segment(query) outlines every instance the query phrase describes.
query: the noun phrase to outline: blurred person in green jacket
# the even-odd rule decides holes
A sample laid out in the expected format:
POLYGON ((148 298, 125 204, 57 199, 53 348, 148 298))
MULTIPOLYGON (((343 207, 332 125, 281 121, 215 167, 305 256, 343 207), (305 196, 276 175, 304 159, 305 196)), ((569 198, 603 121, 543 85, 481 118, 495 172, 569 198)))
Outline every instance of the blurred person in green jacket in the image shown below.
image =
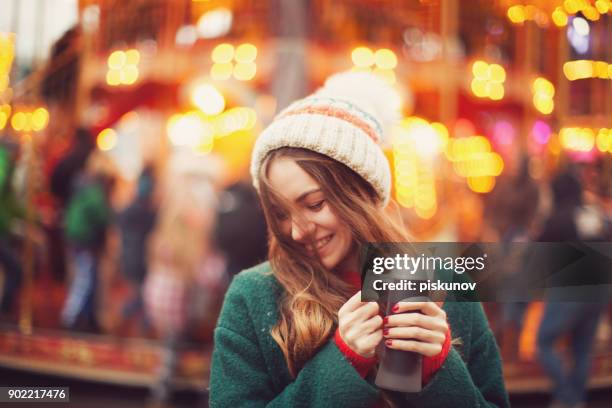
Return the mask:
POLYGON ((0 313, 3 315, 9 315, 15 301, 21 283, 22 275, 22 269, 18 255, 18 253, 11 244, 11 240, 16 221, 24 217, 24 210, 19 201, 12 186, 13 178, 16 149, 6 144, 0 144, 0 266, 4 273, 4 283, 2 293, 0 300, 0 313))
POLYGON ((64 221, 64 227, 69 246, 70 259, 74 270, 74 276, 61 315, 62 324, 67 328, 76 328, 96 332, 100 330, 96 314, 96 297, 99 261, 105 246, 107 230, 111 220, 111 213, 110 196, 113 184, 115 171, 113 164, 108 157, 99 151, 91 154, 87 162, 85 172, 78 177, 66 210, 64 221))

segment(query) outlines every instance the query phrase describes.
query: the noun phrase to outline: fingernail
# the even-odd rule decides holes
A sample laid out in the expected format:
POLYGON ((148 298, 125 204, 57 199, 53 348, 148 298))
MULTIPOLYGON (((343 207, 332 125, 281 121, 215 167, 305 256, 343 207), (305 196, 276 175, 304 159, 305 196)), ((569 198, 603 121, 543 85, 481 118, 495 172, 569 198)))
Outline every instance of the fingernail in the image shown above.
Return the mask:
POLYGON ((385 339, 385 343, 387 346, 391 346, 392 345, 392 341, 391 339, 387 339, 386 341, 385 339))
POLYGON ((392 311, 394 313, 398 312, 399 310, 399 305, 395 304, 397 305, 393 306, 392 311))
POLYGON ((389 330, 388 328, 384 328, 383 331, 383 335, 387 335, 389 334, 389 330))
POLYGON ((389 322, 389 317, 384 317, 383 322, 384 325, 387 325, 389 322))

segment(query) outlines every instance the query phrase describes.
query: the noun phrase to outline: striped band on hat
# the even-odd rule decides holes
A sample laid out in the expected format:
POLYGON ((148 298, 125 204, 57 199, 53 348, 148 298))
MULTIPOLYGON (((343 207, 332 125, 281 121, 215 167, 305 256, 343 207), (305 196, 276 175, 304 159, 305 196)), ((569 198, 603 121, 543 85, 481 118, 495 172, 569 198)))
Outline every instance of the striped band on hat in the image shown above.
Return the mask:
POLYGON ((370 74, 347 72, 332 76, 326 81, 325 86, 312 95, 294 102, 277 115, 270 125, 261 133, 254 145, 250 170, 254 185, 259 191, 259 180, 261 168, 266 156, 272 151, 284 147, 291 147, 307 149, 328 156, 349 167, 369 183, 375 190, 383 206, 387 204, 390 198, 391 186, 391 173, 388 161, 380 145, 383 138, 383 123, 388 128, 391 118, 395 119, 395 93, 384 81, 370 74))

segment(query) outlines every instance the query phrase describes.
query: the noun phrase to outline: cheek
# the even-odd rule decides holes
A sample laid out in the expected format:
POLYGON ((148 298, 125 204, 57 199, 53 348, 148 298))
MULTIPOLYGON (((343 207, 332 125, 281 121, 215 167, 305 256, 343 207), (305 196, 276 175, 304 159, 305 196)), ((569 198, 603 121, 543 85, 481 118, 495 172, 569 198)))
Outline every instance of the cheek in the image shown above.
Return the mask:
POLYGON ((283 236, 290 237, 291 235, 291 222, 288 220, 285 220, 281 221, 276 221, 277 225, 280 230, 280 231, 283 236))
POLYGON ((350 249, 352 241, 352 236, 349 229, 347 227, 343 227, 338 231, 338 235, 341 237, 342 241, 342 247, 343 251, 347 251, 350 249))
POLYGON ((323 227, 327 230, 334 233, 339 238, 342 245, 342 249, 346 249, 350 244, 352 240, 352 235, 349 228, 342 219, 338 217, 330 210, 327 208, 321 211, 321 217, 319 223, 319 225, 323 227))
POLYGON ((340 219, 330 210, 327 205, 323 210, 316 214, 316 221, 318 225, 326 229, 335 233, 340 233, 343 228, 343 225, 340 219))

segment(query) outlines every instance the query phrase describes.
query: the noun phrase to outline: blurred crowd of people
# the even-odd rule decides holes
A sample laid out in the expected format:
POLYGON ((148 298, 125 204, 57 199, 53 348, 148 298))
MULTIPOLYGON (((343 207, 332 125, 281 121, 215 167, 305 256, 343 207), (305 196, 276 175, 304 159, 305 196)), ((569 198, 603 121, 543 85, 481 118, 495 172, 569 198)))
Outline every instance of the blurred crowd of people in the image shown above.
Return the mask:
POLYGON ((34 198, 27 202, 22 178, 16 176, 16 169, 25 165, 18 145, 5 142, 0 146, 0 266, 2 272, 2 319, 8 321, 18 321, 19 295, 24 275, 23 248, 26 240, 32 241, 36 247, 33 273, 35 277, 48 272, 66 285, 66 294, 57 323, 66 329, 97 333, 134 334, 149 337, 178 337, 197 319, 212 328, 229 276, 266 259, 266 231, 256 194, 248 182, 238 182, 222 190, 203 165, 181 154, 170 157, 164 169, 146 162, 133 184, 131 199, 119 207, 113 199, 120 176, 116 165, 110 157, 97 149, 90 133, 84 129, 78 129, 71 146, 43 179, 41 190, 52 199, 52 207, 38 208, 39 200, 34 198), (100 317, 106 313, 99 298, 102 266, 111 262, 114 279, 119 279, 129 292, 113 322, 101 324, 100 317), (32 207, 30 220, 26 215, 28 206, 32 207))
MULTIPOLYGON (((509 248, 513 242, 571 242, 592 241, 609 242, 612 238, 612 211, 610 199, 610 183, 602 162, 579 165, 569 162, 562 166, 548 184, 539 185, 529 177, 528 159, 524 157, 515 176, 504 180, 492 193, 486 205, 493 235, 509 248)), ((572 407, 576 408, 583 407, 586 400, 586 386, 593 357, 594 340, 600 321, 608 306, 608 300, 611 294, 609 288, 603 287, 598 290, 599 296, 588 302, 570 302, 550 296, 545 299, 544 309, 536 336, 536 358, 551 380, 553 400, 551 407, 559 408, 572 407), (569 346, 565 353, 559 350, 558 346, 561 339, 567 339, 569 346)), ((501 320, 493 324, 502 347, 516 350, 516 334, 521 330, 528 304, 524 302, 509 302, 502 304, 501 320), (515 343, 507 345, 503 341, 515 343)), ((513 285, 512 277, 521 280, 521 270, 505 271, 510 277, 508 284, 513 285)), ((509 264, 515 268, 522 265, 520 260, 509 264)), ((520 258, 523 254, 511 254, 520 258)), ((609 273, 605 269, 599 273, 609 273)), ((522 249, 527 246, 514 246, 522 249)))
MULTIPOLYGON (((118 174, 113 161, 96 147, 88 130, 81 129, 76 132, 71 147, 53 167, 42 185, 53 196, 55 212, 51 218, 34 209, 31 221, 27 219, 29 203, 25 201, 23 178, 18 177, 20 161, 19 147, 5 142, 0 146, 0 266, 3 278, 1 305, 2 320, 16 321, 24 270, 22 252, 25 239, 33 239, 44 248, 42 258, 34 262, 34 277, 45 268, 71 271, 62 274, 67 291, 58 321, 63 328, 98 333, 133 334, 164 339, 167 352, 157 391, 159 399, 166 398, 180 343, 193 334, 193 327, 206 327, 211 332, 226 287, 233 274, 266 259, 266 228, 257 197, 247 178, 226 187, 212 179, 204 164, 179 155, 170 158, 164 169, 146 163, 134 184, 130 201, 119 208, 112 201, 118 174), (108 311, 100 310, 100 266, 109 259, 114 261, 112 268, 129 290, 112 325, 101 325, 99 317, 108 311), (28 225, 38 226, 42 232, 28 234, 28 225), (118 237, 118 243, 109 246, 109 235, 118 237)), ((480 200, 481 224, 463 223, 461 214, 454 220, 456 232, 449 236, 457 241, 470 239, 506 243, 540 241, 610 241, 612 237, 611 185, 603 162, 577 164, 570 161, 559 166, 558 172, 546 182, 533 180, 529 171, 529 160, 526 156, 501 177, 492 193, 480 200), (461 231, 467 225, 476 231, 461 231)), ((540 364, 555 382, 554 398, 567 406, 583 400, 595 333, 606 308, 606 303, 569 303, 547 302, 537 337, 537 354, 540 364), (570 370, 554 349, 558 339, 571 336, 570 370)), ((501 315, 491 324, 502 346, 508 341, 508 333, 520 331, 528 304, 516 302, 501 304, 501 315)), ((466 213, 466 217, 480 217, 473 213, 466 213)))
MULTIPOLYGON (((222 190, 205 165, 192 156, 172 155, 163 169, 150 163, 144 164, 127 203, 118 207, 113 200, 120 177, 117 167, 110 157, 97 149, 90 133, 84 129, 78 129, 71 146, 52 168, 43 183, 43 188, 52 196, 53 210, 34 208, 31 220, 27 216, 27 207, 38 203, 26 203, 22 181, 15 176, 15 169, 23 165, 18 145, 0 144, 0 266, 2 281, 2 321, 18 322, 21 306, 20 292, 25 271, 23 249, 27 239, 37 247, 33 272, 35 285, 44 285, 38 278, 44 273, 50 274, 65 287, 65 296, 55 323, 51 327, 90 333, 158 338, 165 344, 163 360, 153 392, 154 401, 165 401, 170 397, 172 380, 177 368, 178 352, 184 340, 210 340, 223 295, 232 274, 265 260, 267 253, 265 222, 254 190, 248 182, 238 181, 222 190), (108 290, 101 290, 104 268, 110 269, 114 281, 122 281, 108 290), (118 300, 123 303, 117 312, 111 313, 107 306, 118 300), (126 296, 116 296, 116 288, 128 288, 126 296), (31 233, 24 232, 29 224, 31 233)), ((34 324, 49 328, 49 322, 42 322, 34 315, 34 324)))

